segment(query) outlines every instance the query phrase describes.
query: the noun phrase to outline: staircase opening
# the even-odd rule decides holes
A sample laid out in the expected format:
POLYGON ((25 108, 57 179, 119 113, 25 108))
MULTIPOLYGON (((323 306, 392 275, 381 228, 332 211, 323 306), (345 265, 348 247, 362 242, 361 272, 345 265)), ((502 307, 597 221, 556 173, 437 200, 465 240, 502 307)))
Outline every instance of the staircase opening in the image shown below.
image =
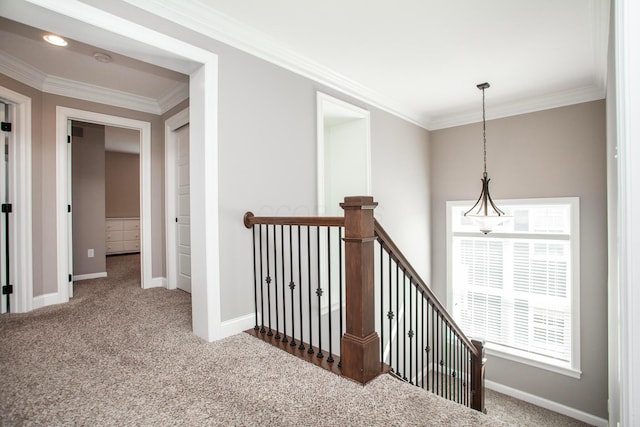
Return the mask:
POLYGON ((484 350, 482 341, 471 340, 463 333, 451 316, 410 264, 386 231, 375 219, 373 213, 377 204, 369 196, 345 197, 341 205, 345 216, 321 217, 255 217, 250 211, 245 214, 244 225, 252 230, 253 254, 255 327, 247 332, 286 351, 331 371, 363 384, 388 371, 397 378, 474 409, 484 411, 484 350), (322 295, 337 295, 338 305, 329 300, 328 310, 322 310, 322 295))

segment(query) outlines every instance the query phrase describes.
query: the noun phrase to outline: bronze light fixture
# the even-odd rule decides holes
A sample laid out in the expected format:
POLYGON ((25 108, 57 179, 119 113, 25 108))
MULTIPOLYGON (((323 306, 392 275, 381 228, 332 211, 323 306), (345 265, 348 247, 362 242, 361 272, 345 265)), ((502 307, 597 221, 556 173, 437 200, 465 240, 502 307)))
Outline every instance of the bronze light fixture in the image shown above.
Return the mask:
POLYGON ((488 178, 486 163, 487 156, 486 143, 486 126, 485 103, 485 89, 489 88, 490 84, 485 82, 477 85, 478 89, 482 90, 483 136, 483 158, 484 170, 482 180, 482 190, 479 198, 472 208, 465 212, 463 216, 471 218, 478 226, 481 233, 488 234, 497 226, 503 223, 506 219, 510 218, 501 210, 494 203, 489 192, 489 184, 490 178, 488 178))

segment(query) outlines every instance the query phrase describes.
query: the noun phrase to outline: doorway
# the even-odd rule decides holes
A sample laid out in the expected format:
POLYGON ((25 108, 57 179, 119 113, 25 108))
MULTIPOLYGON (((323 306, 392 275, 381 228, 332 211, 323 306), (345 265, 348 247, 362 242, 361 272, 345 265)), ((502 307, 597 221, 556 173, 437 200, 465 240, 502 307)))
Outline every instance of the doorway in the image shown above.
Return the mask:
MULTIPOLYGON (((101 9, 97 6, 74 2, 55 1, 37 7, 28 2, 9 2, 3 10, 4 16, 37 27, 42 27, 78 40, 188 74, 190 78, 190 103, 192 110, 190 117, 191 224, 192 268, 192 320, 194 334, 209 341, 220 339, 241 331, 232 324, 223 324, 221 316, 221 292, 219 268, 218 195, 218 121, 218 57, 215 53, 132 21, 136 16, 118 16, 101 9), (113 28, 118 28, 118 34, 113 33, 113 28)), ((43 305, 68 301, 68 283, 65 276, 67 256, 64 252, 68 245, 66 218, 66 179, 62 171, 66 171, 65 151, 58 142, 56 152, 56 265, 58 289, 55 294, 48 294, 42 298, 43 305)), ((143 280, 151 275, 151 260, 146 257, 143 263, 143 280)), ((56 139, 64 142, 65 133, 59 121, 56 139)), ((144 236, 148 234, 142 226, 143 250, 148 253, 144 236)))
POLYGON ((67 108, 58 106, 56 110, 57 154, 58 169, 57 190, 57 204, 59 212, 67 212, 67 215, 59 215, 57 219, 59 232, 57 258, 58 272, 58 291, 66 302, 73 294, 73 278, 72 274, 73 262, 71 217, 72 219, 72 201, 70 147, 68 143, 68 130, 70 121, 79 121, 103 125, 136 130, 140 132, 140 223, 141 283, 143 288, 154 287, 151 275, 151 174, 150 170, 151 158, 151 124, 147 122, 92 112, 67 108))
POLYGON ((322 216, 342 216, 343 212, 339 205, 343 201, 345 196, 364 195, 371 195, 370 124, 370 116, 369 112, 346 102, 322 93, 318 92, 317 97, 318 169, 318 214, 322 216))
POLYGON ((72 207, 70 215, 72 219, 71 253, 72 263, 73 281, 99 278, 107 276, 107 256, 140 252, 140 131, 86 122, 71 121, 71 179, 72 207))

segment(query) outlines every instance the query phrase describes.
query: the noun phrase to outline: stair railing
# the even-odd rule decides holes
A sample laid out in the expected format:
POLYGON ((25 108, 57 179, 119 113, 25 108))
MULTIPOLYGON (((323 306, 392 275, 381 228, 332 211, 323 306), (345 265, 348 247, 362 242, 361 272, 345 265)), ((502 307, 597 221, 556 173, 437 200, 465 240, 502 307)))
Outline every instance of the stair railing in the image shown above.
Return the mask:
POLYGON ((403 380, 446 398, 484 412, 484 341, 468 339, 444 307, 408 261, 383 227, 376 220, 374 226, 377 243, 379 273, 377 279, 379 302, 379 328, 382 344, 381 360, 390 366, 393 374, 403 380))
POLYGON ((253 229, 253 252, 255 327, 248 332, 290 353, 363 384, 390 370, 396 377, 478 410, 484 410, 484 353, 482 341, 469 341, 430 289, 413 268, 383 228, 374 219, 373 212, 377 204, 372 197, 346 197, 341 205, 345 213, 344 217, 257 217, 248 211, 244 217, 245 227, 253 229))

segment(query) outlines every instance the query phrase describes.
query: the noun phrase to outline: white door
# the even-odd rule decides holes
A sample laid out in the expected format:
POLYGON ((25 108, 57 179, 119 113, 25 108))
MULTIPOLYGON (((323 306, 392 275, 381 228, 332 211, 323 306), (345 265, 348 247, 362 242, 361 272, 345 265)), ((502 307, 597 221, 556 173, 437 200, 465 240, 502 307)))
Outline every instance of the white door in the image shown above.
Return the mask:
POLYGON ((191 293, 191 259, 190 236, 190 181, 189 158, 189 126, 188 124, 175 131, 176 143, 176 215, 177 273, 177 288, 191 293))

